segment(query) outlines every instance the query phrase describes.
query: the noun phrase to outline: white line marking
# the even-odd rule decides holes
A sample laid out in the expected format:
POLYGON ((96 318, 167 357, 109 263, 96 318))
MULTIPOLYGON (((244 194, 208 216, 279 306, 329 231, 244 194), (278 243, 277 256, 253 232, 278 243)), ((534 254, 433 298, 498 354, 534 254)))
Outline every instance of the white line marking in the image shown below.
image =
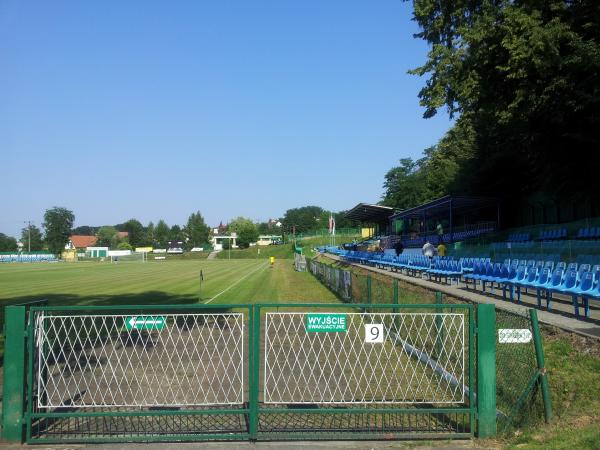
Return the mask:
POLYGON ((218 297, 229 290, 233 287, 238 284, 246 278, 248 277, 257 271, 262 268, 265 268, 269 265, 261 265, 254 270, 250 272, 228 287, 205 302, 204 304, 207 304, 214 300, 214 299, 218 297))

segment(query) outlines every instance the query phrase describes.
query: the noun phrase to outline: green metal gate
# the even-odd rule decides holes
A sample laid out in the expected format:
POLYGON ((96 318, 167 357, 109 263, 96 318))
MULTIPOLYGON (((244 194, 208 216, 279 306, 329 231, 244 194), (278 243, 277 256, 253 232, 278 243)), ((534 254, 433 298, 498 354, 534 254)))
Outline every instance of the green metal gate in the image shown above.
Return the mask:
POLYGON ((483 436, 495 433, 495 335, 493 306, 478 309, 479 327, 491 325, 491 335, 476 345, 476 327, 473 305, 447 305, 242 304, 236 305, 106 306, 7 308, 4 426, 4 439, 38 443, 201 440, 381 439, 450 438, 473 436, 477 431, 475 417, 479 416, 479 434, 483 436), (476 347, 479 354, 479 391, 476 395, 475 366, 476 347))

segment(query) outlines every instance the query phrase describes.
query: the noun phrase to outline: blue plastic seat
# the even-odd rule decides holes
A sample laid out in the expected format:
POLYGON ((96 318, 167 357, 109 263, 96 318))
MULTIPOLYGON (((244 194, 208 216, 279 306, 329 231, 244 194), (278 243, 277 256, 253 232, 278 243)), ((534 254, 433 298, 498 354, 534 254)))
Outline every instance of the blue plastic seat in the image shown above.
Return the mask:
POLYGON ((584 271, 580 276, 580 280, 577 286, 570 290, 569 292, 573 297, 573 304, 575 308, 575 315, 579 317, 579 306, 577 298, 578 296, 582 297, 584 305, 584 311, 585 317, 589 317, 589 300, 588 296, 592 295, 595 286, 594 273, 591 271, 584 271))
POLYGON ((515 266, 510 266, 508 275, 506 279, 502 281, 503 298, 506 298, 506 290, 509 286, 511 295, 510 296, 511 300, 513 300, 513 283, 523 280, 525 276, 525 265, 515 266))
POLYGON ((536 289, 536 295, 538 307, 541 307, 541 295, 542 291, 546 292, 546 289, 550 281, 551 273, 551 268, 545 267, 540 271, 536 280, 528 286, 536 289))

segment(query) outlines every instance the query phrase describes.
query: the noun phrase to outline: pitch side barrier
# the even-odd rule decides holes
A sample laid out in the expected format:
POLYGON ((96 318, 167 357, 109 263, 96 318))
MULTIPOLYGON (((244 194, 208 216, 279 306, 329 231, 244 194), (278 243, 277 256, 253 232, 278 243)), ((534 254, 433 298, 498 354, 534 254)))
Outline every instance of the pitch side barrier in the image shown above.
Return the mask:
POLYGON ((473 305, 324 304, 320 303, 273 304, 269 303, 225 305, 97 306, 54 307, 46 306, 7 306, 4 375, 3 438, 8 441, 40 443, 227 440, 398 439, 487 437, 496 433, 496 378, 495 310, 493 305, 479 305, 476 315, 473 305))

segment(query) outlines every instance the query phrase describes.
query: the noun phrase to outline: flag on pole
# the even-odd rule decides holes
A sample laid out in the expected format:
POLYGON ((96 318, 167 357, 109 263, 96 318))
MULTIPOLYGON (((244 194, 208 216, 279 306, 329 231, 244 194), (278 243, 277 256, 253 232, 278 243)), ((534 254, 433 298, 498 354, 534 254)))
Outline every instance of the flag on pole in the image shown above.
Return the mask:
POLYGON ((329 233, 331 234, 335 234, 335 219, 334 219, 332 214, 330 212, 329 225, 329 233))

